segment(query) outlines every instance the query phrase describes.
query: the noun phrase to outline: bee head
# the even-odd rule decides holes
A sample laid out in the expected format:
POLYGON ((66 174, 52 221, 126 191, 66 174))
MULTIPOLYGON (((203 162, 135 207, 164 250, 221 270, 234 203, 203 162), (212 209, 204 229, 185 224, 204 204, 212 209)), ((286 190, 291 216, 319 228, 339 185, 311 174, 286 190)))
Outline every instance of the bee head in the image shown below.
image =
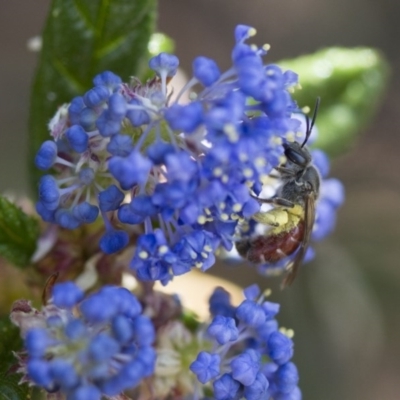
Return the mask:
POLYGON ((284 153, 289 163, 291 163, 300 168, 303 169, 305 168, 311 163, 312 159, 311 155, 307 149, 303 147, 297 142, 293 142, 291 143, 287 143, 283 144, 284 149, 284 153))
POLYGON ((319 107, 320 102, 320 98, 318 96, 316 103, 312 119, 311 122, 308 116, 305 116, 306 120, 306 127, 305 138, 301 146, 298 142, 286 143, 283 144, 284 149, 284 153, 288 161, 288 167, 295 169, 304 169, 311 163, 312 159, 311 155, 305 146, 310 136, 315 123, 319 107))

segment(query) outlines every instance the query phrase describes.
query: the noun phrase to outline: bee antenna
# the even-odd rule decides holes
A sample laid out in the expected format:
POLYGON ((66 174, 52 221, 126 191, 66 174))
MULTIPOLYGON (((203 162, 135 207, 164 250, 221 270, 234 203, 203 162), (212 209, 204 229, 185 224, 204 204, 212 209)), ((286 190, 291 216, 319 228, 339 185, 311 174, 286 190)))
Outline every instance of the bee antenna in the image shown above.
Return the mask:
POLYGON ((304 140, 301 146, 302 149, 307 142, 311 134, 311 132, 315 124, 316 118, 318 113, 320 102, 321 101, 320 97, 317 97, 315 106, 312 119, 310 125, 310 120, 308 116, 306 114, 306 135, 304 140))

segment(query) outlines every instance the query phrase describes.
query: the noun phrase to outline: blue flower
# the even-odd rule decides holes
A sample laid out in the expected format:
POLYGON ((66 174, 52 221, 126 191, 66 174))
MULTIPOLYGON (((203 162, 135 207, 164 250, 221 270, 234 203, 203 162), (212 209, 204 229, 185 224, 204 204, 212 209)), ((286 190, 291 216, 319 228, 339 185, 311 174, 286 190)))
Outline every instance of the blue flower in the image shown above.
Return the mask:
POLYGON ((207 330, 208 334, 213 337, 217 340, 220 345, 224 344, 228 342, 237 340, 239 333, 234 319, 225 317, 218 314, 213 320, 207 330))
POLYGON ((268 355, 276 364, 281 365, 286 363, 292 358, 293 354, 293 344, 292 340, 282 333, 278 331, 272 333, 269 337, 267 342, 268 350, 268 355))
POLYGON ((126 231, 109 229, 101 238, 99 244, 102 251, 107 254, 112 254, 117 252, 121 250, 126 247, 129 241, 129 237, 126 231))
POLYGON ((199 381, 204 384, 211 380, 219 375, 220 371, 220 356, 217 354, 213 354, 203 351, 198 354, 197 358, 190 366, 190 370, 195 373, 199 381))
POLYGON ((45 175, 40 179, 39 186, 39 199, 44 206, 49 210, 54 210, 58 207, 60 199, 60 192, 58 188, 56 180, 50 175, 45 175))
POLYGON ((131 268, 134 269, 142 280, 169 280, 169 269, 176 261, 176 257, 169 248, 164 233, 160 230, 155 230, 154 232, 140 237, 137 242, 135 254, 131 264, 131 268))
POLYGON ((220 78, 221 73, 215 61, 211 59, 204 57, 197 57, 193 62, 193 75, 206 87, 210 86, 216 82, 220 78))
POLYGON ((124 198, 124 195, 115 185, 111 185, 105 190, 99 193, 99 206, 102 211, 108 211, 117 210, 119 206, 124 198))
POLYGON ((54 286, 53 291, 53 301, 56 306, 60 308, 68 308, 72 307, 83 299, 84 295, 83 291, 77 286, 72 282, 67 282, 63 283, 60 283, 54 286))
POLYGON ((133 150, 127 157, 113 156, 109 162, 109 168, 110 172, 121 185, 122 189, 126 190, 131 188, 137 184, 142 184, 146 182, 149 173, 152 165, 151 161, 142 156, 141 154, 133 150))
POLYGON ((201 123, 203 118, 203 111, 201 103, 197 102, 193 102, 188 105, 183 106, 176 104, 171 106, 165 113, 165 118, 168 123, 172 129, 184 131, 190 134, 196 130, 201 123))
POLYGON ((233 307, 230 303, 229 294, 221 288, 217 288, 210 299, 210 309, 214 317, 207 329, 207 334, 215 340, 212 353, 220 356, 218 361, 219 369, 214 374, 210 373, 211 354, 200 352, 197 360, 193 363, 198 379, 202 384, 212 379, 215 399, 235 399, 243 397, 248 400, 258 400, 283 399, 287 396, 297 396, 300 392, 297 386, 298 382, 298 375, 297 368, 290 360, 293 355, 293 343, 291 339, 280 331, 275 317, 279 310, 279 304, 264 301, 264 296, 256 284, 244 290, 246 298, 238 307, 233 307), (199 374, 203 374, 200 379, 199 374))
MULTIPOLYGON (((173 100, 170 85, 179 65, 176 55, 161 53, 148 62, 155 76, 144 83, 134 76, 128 84, 108 70, 93 78, 94 87, 61 108, 49 125, 53 141, 43 142, 34 161, 39 169, 53 171, 40 180, 38 211, 43 219, 69 229, 93 222, 100 216, 107 230, 100 240, 100 249, 107 254, 119 251, 133 242, 129 235, 140 235, 131 265, 138 279, 159 280, 165 284, 175 276, 185 273, 196 267, 206 270, 215 263, 215 253, 219 245, 229 250, 233 247, 241 221, 247 220, 260 210, 260 205, 250 194, 259 194, 263 184, 282 160, 285 144, 298 131, 302 122, 295 116, 301 112, 290 95, 298 81, 295 73, 263 61, 268 49, 249 43, 256 29, 240 24, 235 31, 235 43, 232 52, 232 66, 225 72, 221 71, 214 60, 198 56, 193 63, 193 76, 173 100), (179 101, 196 87, 196 93, 186 105, 179 101), (139 225, 133 229, 126 225, 139 225)), ((317 210, 316 239, 325 236, 334 226, 334 211, 341 197, 336 189, 336 196, 324 196, 326 206, 317 210)), ((329 169, 326 158, 321 152, 315 152, 315 161, 324 177, 329 169)))
POLYGON ((53 304, 46 306, 41 313, 35 312, 43 318, 43 327, 30 329, 26 332, 25 341, 27 352, 27 372, 29 377, 35 384, 53 392, 58 390, 69 399, 88 399, 99 400, 103 395, 112 396, 120 394, 124 390, 137 385, 154 370, 155 354, 152 345, 155 338, 154 328, 150 320, 141 314, 141 307, 137 299, 125 289, 114 287, 104 287, 98 292, 83 299, 83 292, 71 281, 54 285, 53 292, 53 304))
POLYGON ((265 312, 262 306, 250 300, 244 300, 241 304, 236 311, 236 315, 239 320, 245 324, 249 326, 256 327, 261 325, 265 322, 266 318, 265 312))
POLYGON ((250 385, 249 385, 244 388, 244 396, 246 400, 269 400, 269 395, 267 391, 268 387, 269 387, 269 383, 265 375, 259 372, 256 377, 255 381, 250 385))
POLYGON ((78 153, 82 153, 87 150, 88 146, 88 142, 89 138, 87 134, 83 128, 79 125, 74 125, 68 129, 65 133, 65 135, 72 149, 78 153))
POLYGON ((241 383, 245 386, 251 385, 255 380, 258 372, 260 368, 260 356, 255 350, 251 349, 246 349, 243 353, 236 357, 231 361, 230 365, 232 369, 232 374, 233 378, 241 383))
POLYGON ((214 395, 217 400, 232 400, 236 399, 240 388, 240 383, 233 379, 230 374, 224 374, 213 382, 214 395))
POLYGON ((160 77, 164 76, 174 76, 176 73, 179 65, 179 61, 177 57, 173 55, 165 53, 160 53, 159 55, 152 58, 149 62, 149 67, 153 70, 157 72, 160 77))
POLYGON ((94 108, 99 106, 103 104, 107 101, 110 96, 110 92, 108 88, 107 87, 102 85, 98 85, 86 92, 83 97, 83 101, 87 107, 94 108))
POLYGON ((231 303, 231 298, 229 293, 223 287, 219 287, 214 290, 209 300, 209 307, 210 315, 215 317, 216 316, 223 316, 229 318, 229 317, 233 318, 235 315, 235 307, 231 303))
POLYGON ((120 77, 109 71, 106 71, 96 76, 93 80, 94 85, 97 86, 106 85, 109 89, 113 89, 122 83, 122 81, 120 77))
POLYGON ((55 143, 53 141, 47 140, 42 144, 35 157, 35 164, 38 168, 42 170, 46 170, 53 166, 54 163, 57 157, 57 147, 55 143))

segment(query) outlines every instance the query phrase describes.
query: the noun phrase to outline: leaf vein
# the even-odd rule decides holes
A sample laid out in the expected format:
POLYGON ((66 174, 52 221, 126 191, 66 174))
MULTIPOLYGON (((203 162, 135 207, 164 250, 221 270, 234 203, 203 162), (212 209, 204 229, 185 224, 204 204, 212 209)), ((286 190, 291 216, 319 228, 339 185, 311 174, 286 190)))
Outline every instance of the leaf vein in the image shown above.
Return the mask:
POLYGON ((75 78, 73 73, 69 71, 69 70, 58 58, 54 57, 53 57, 51 62, 54 68, 63 79, 69 84, 70 88, 70 90, 74 93, 79 93, 84 91, 85 89, 85 85, 75 78))
POLYGON ((95 25, 91 22, 90 17, 87 12, 86 12, 82 6, 82 3, 78 0, 74 0, 74 4, 77 12, 85 24, 88 30, 95 32, 95 25))

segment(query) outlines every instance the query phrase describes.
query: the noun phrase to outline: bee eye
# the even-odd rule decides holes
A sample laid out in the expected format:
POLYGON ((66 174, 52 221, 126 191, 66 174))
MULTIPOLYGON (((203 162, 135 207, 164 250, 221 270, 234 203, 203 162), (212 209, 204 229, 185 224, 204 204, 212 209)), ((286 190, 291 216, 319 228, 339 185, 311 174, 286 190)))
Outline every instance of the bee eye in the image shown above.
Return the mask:
POLYGON ((300 166, 306 166, 308 162, 308 159, 298 152, 290 148, 287 148, 285 151, 285 156, 293 163, 300 166))

